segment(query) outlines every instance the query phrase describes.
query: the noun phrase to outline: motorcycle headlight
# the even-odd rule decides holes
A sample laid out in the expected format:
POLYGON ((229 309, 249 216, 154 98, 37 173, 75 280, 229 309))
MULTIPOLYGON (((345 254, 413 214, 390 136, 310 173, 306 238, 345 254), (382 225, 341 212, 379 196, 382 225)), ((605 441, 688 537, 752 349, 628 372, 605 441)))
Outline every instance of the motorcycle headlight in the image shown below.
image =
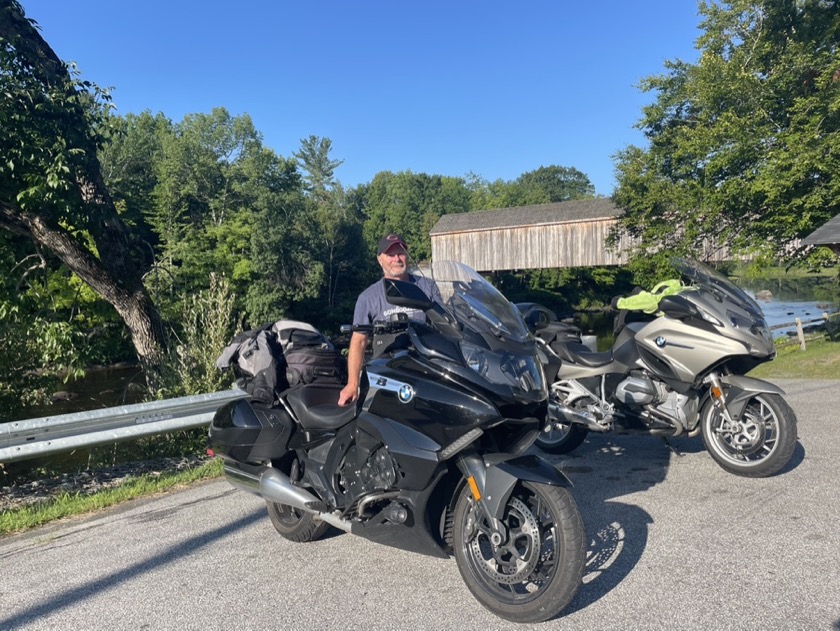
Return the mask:
POLYGON ((528 393, 542 391, 545 387, 545 379, 541 364, 537 360, 536 356, 504 352, 492 352, 487 349, 462 340, 460 344, 462 354, 466 365, 485 379, 493 383, 508 385, 528 393))
POLYGON ((727 309, 727 317, 734 328, 738 328, 747 330, 754 335, 763 339, 768 340, 773 339, 765 319, 746 318, 742 315, 727 309))
POLYGON ((461 340, 460 346, 464 359, 466 365, 483 377, 486 376, 488 364, 487 359, 487 351, 477 346, 461 340))
POLYGON ((502 363, 502 370, 512 384, 515 385, 525 392, 537 392, 545 389, 545 379, 542 365, 538 362, 534 356, 516 355, 512 354, 507 356, 502 363))
POLYGON ((748 329, 756 323, 754 320, 750 320, 745 318, 741 315, 731 310, 727 310, 726 314, 731 324, 735 328, 741 328, 748 329))
POLYGON ((697 308, 702 318, 716 326, 723 326, 723 323, 716 317, 701 308, 697 308))

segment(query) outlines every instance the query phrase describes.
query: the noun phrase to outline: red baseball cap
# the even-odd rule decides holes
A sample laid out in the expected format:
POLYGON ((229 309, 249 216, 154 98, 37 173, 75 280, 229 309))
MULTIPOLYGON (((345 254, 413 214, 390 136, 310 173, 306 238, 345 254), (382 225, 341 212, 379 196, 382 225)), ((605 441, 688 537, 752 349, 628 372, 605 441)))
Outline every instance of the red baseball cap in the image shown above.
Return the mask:
POLYGON ((404 240, 398 234, 388 234, 380 239, 378 243, 377 254, 378 255, 388 251, 392 247, 396 245, 401 246, 407 253, 408 249, 404 240))

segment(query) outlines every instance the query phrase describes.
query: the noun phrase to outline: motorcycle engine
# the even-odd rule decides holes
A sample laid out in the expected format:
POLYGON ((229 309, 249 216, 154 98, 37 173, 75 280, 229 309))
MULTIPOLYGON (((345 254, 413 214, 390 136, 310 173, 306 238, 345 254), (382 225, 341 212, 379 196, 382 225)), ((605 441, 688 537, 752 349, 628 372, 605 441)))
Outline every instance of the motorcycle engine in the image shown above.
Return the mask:
POLYGON ((629 376, 617 385, 615 391, 615 398, 622 403, 629 405, 643 405, 653 402, 658 393, 654 384, 651 380, 644 377, 636 376, 629 376))
POLYGON ((355 499, 371 493, 385 491, 394 488, 398 477, 396 465, 388 450, 381 444, 371 451, 369 445, 364 445, 357 442, 349 448, 341 465, 338 472, 338 483, 348 497, 355 499))
POLYGON ((699 419, 697 394, 692 391, 691 396, 678 393, 667 388, 664 384, 656 383, 656 387, 659 392, 656 403, 650 407, 660 415, 670 420, 678 422, 684 430, 691 430, 696 426, 699 419))
POLYGON ((629 376, 617 385, 615 392, 615 399, 627 405, 644 407, 653 418, 664 420, 675 426, 680 430, 685 431, 693 429, 699 420, 697 395, 693 392, 688 395, 684 395, 672 390, 662 383, 643 376, 629 376))

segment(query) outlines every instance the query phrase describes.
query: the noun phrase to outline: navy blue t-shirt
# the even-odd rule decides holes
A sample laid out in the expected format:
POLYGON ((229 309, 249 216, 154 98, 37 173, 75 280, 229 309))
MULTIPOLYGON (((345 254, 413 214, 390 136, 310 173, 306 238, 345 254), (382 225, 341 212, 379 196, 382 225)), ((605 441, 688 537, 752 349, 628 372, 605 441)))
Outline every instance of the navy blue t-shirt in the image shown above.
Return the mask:
MULTIPOLYGON (((369 325, 377 321, 390 321, 394 319, 394 315, 401 312, 407 314, 408 318, 414 320, 425 321, 425 315, 423 311, 390 304, 386 301, 384 282, 380 279, 365 290, 358 297, 355 308, 353 320, 353 325, 369 325)), ((442 302, 440 293, 434 281, 424 277, 417 277, 409 275, 407 281, 416 284, 431 300, 442 302)))

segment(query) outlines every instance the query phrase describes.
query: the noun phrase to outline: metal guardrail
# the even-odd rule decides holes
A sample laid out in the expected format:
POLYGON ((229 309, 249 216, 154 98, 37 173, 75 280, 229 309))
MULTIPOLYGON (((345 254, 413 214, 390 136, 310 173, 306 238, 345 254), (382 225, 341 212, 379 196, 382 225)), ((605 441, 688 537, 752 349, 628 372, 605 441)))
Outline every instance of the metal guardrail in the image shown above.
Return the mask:
POLYGON ((245 391, 236 389, 225 391, 61 415, 8 422, 0 424, 0 463, 10 462, 51 455, 80 448, 87 448, 150 435, 189 429, 209 424, 218 408, 227 402, 250 396, 245 391))

